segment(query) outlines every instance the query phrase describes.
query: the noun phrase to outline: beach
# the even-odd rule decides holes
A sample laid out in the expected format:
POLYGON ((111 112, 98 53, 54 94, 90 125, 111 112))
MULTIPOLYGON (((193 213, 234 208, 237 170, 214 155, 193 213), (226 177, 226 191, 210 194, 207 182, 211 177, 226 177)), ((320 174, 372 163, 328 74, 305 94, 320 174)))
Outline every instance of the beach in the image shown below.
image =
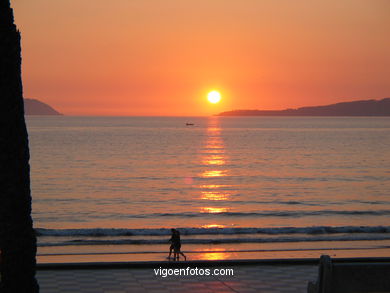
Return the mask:
MULTIPOLYGON (((333 258, 383 257, 388 257, 390 250, 390 241, 386 241, 376 242, 377 247, 372 247, 372 241, 360 241, 359 243, 339 241, 341 242, 316 242, 308 244, 306 243, 271 244, 266 246, 237 244, 219 246, 213 245, 199 247, 199 245, 184 245, 182 250, 190 261, 209 260, 241 260, 245 259, 254 260, 279 259, 314 259, 319 257, 324 254, 330 255, 333 258)), ((141 246, 128 246, 124 245, 118 246, 95 246, 91 247, 68 247, 60 251, 55 248, 45 249, 39 248, 37 258, 39 263, 81 263, 100 262, 104 263, 111 262, 154 261, 167 262, 168 251, 169 245, 161 245, 148 247, 149 251, 145 251, 145 248, 141 246)))

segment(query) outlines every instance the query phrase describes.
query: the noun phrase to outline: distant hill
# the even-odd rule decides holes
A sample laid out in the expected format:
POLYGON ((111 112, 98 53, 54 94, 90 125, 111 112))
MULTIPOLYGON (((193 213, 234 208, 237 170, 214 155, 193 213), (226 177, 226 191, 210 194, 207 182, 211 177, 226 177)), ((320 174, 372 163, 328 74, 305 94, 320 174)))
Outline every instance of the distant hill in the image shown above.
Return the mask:
POLYGON ((24 99, 24 103, 25 115, 63 115, 60 113, 50 106, 42 102, 35 99, 24 99))
POLYGON ((323 106, 304 107, 295 109, 277 110, 238 110, 223 112, 216 116, 390 116, 390 98, 386 98, 381 100, 364 100, 340 103, 323 106))

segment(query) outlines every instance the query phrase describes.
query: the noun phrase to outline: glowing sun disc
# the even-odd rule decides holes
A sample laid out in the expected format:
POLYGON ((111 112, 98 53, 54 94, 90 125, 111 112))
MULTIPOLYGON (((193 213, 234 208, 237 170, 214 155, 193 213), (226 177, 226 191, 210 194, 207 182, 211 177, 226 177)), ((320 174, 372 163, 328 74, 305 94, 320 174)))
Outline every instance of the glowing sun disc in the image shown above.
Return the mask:
POLYGON ((209 102, 214 104, 218 103, 221 99, 221 96, 219 92, 217 91, 213 91, 209 92, 207 97, 209 102))

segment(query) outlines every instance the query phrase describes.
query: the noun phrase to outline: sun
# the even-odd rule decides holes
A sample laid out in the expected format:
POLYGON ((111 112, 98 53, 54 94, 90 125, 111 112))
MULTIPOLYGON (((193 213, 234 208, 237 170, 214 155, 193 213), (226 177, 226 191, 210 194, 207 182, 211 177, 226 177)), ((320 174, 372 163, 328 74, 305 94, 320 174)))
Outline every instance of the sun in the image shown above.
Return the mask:
POLYGON ((213 90, 214 91, 209 92, 207 96, 208 101, 211 103, 215 104, 219 102, 220 102, 221 98, 221 94, 217 91, 213 90))

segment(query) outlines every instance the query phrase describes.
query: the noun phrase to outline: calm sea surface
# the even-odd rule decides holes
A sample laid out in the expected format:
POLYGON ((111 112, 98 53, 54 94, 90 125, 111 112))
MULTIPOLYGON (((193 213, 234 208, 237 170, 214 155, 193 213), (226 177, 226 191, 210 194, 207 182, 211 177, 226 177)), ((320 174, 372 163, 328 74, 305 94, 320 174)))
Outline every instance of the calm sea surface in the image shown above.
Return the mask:
POLYGON ((373 240, 390 239, 390 118, 355 118, 226 117, 192 118, 161 117, 27 117, 30 142, 34 224, 40 237, 40 246, 65 245, 69 243, 117 243, 166 243, 159 236, 167 237, 170 227, 179 227, 189 243, 206 243, 211 238, 217 237, 221 243, 247 242, 254 243, 288 241, 348 240, 373 240))

